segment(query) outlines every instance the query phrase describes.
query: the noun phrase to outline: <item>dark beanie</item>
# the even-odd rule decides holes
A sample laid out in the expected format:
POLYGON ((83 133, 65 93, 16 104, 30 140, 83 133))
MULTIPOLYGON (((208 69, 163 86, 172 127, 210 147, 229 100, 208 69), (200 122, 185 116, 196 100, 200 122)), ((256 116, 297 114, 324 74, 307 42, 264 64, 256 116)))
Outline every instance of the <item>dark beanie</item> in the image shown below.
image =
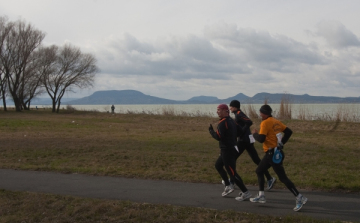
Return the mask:
POLYGON ((233 107, 240 109, 240 102, 237 100, 233 100, 230 102, 230 106, 233 107))
POLYGON ((269 115, 270 116, 272 112, 272 110, 270 106, 266 104, 266 105, 261 106, 260 111, 262 113, 266 115, 269 115))

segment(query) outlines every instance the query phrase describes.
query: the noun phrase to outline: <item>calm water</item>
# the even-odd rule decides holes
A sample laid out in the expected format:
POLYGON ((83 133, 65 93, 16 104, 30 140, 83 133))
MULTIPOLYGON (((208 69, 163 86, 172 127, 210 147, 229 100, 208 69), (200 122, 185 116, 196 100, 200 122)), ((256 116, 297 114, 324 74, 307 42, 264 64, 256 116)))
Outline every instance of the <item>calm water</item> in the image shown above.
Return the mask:
MULTIPOLYGON (((337 116, 344 116, 352 119, 351 121, 360 121, 360 104, 291 104, 292 118, 298 119, 299 114, 305 115, 307 119, 327 118, 328 119, 337 116)), ((186 104, 184 105, 115 105, 115 113, 128 113, 130 112, 135 113, 158 114, 164 114, 164 112, 170 112, 176 114, 176 115, 187 114, 194 116, 201 115, 205 115, 217 117, 216 110, 218 104, 186 104)), ((71 105, 78 110, 83 110, 105 112, 111 112, 111 105, 71 105)), ((262 104, 242 104, 241 109, 246 113, 251 105, 257 112, 262 104)), ((279 112, 280 104, 269 104, 275 113, 279 112)), ((37 106, 40 108, 45 106, 37 106)), ((64 109, 66 106, 62 106, 64 109)))

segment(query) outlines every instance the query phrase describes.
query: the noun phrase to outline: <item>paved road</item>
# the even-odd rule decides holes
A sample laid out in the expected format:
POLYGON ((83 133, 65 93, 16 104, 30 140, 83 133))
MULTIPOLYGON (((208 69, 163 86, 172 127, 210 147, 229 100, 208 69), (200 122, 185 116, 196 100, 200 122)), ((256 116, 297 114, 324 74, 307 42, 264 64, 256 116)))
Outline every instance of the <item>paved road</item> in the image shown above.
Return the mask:
MULTIPOLYGON (((320 219, 336 220, 360 222, 360 194, 347 194, 331 193, 308 191, 299 191, 309 199, 307 204, 302 208, 300 212, 295 212, 291 209, 295 206, 295 200, 293 196, 289 191, 276 189, 265 193, 267 200, 265 204, 252 203, 248 201, 238 202, 234 198, 240 190, 236 190, 226 198, 221 197, 223 186, 219 184, 188 183, 171 181, 149 180, 114 177, 93 176, 78 174, 65 174, 46 172, 13 170, 7 169, 0 169, 0 189, 16 191, 26 191, 76 196, 105 199, 126 200, 138 202, 143 202, 155 204, 168 204, 182 206, 190 206, 216 209, 220 210, 231 209, 236 211, 280 216, 289 215, 304 215, 320 219)), ((254 196, 257 192, 257 187, 248 187, 254 196)))

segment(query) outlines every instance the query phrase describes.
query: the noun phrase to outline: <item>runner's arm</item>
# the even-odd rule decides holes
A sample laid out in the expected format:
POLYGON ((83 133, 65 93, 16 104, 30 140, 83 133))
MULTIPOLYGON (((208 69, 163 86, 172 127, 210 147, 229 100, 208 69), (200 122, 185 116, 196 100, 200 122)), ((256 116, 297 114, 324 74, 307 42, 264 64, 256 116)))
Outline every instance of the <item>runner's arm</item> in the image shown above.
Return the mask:
POLYGON ((257 133, 253 133, 253 136, 255 140, 261 143, 265 142, 266 136, 267 135, 259 134, 256 132, 257 133))
POLYGON ((221 141, 223 139, 222 134, 224 134, 226 130, 226 126, 225 126, 224 122, 220 122, 217 127, 217 131, 216 132, 213 130, 211 131, 210 129, 209 131, 212 137, 218 141, 221 141))
POLYGON ((286 127, 284 131, 282 132, 284 132, 284 136, 282 137, 282 141, 281 139, 282 144, 285 144, 291 136, 292 134, 292 130, 287 127, 286 127))

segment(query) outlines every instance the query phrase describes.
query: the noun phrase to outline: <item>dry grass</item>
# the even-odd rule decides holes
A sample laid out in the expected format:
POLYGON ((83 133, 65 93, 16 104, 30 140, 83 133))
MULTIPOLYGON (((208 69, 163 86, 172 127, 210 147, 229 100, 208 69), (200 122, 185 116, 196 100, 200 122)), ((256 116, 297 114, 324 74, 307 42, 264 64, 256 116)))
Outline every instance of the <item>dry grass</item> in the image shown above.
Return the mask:
POLYGON ((286 94, 284 94, 280 103, 280 107, 279 112, 277 115, 277 118, 282 119, 291 119, 292 117, 292 105, 289 96, 286 94))
MULTIPOLYGON (((218 155, 218 144, 208 134, 208 123, 216 124, 218 118, 165 115, 131 114, 117 114, 77 111, 70 113, 53 114, 49 111, 6 112, 0 112, 1 149, 0 156, 0 168, 86 173, 91 174, 173 180, 193 182, 219 183, 220 179, 214 167, 214 163, 218 155)), ((197 208, 132 203, 128 202, 73 198, 73 197, 14 192, 0 191, 0 222, 246 222, 330 222, 297 217, 289 217, 277 218, 230 211, 220 211, 197 208)), ((298 188, 356 192, 360 191, 360 178, 358 168, 358 157, 360 146, 358 139, 360 124, 343 122, 286 120, 285 123, 295 132, 285 148, 286 157, 284 164, 288 175, 298 188)), ((238 171, 247 185, 257 185, 254 165, 245 152, 238 160, 238 171)), ((256 143, 257 152, 262 156, 261 145, 256 143)), ((259 126, 260 120, 256 119, 252 128, 259 126)), ((285 188, 279 182, 275 188, 285 188)))
POLYGON ((301 104, 299 108, 298 116, 297 119, 302 120, 309 120, 310 116, 309 114, 309 110, 305 105, 301 104))
POLYGON ((54 222, 58 223, 79 222, 84 222, 88 223, 95 222, 153 222, 162 223, 169 222, 206 223, 211 222, 218 223, 223 222, 230 223, 239 222, 243 223, 264 222, 278 223, 282 222, 313 223, 324 223, 333 221, 316 220, 300 215, 279 217, 258 215, 233 211, 221 211, 210 209, 187 207, 182 207, 170 205, 159 205, 112 200, 88 199, 75 197, 55 195, 49 195, 37 193, 0 191, 0 222, 23 223, 41 223, 54 222))
POLYGON ((332 112, 317 114, 313 114, 312 116, 310 110, 307 105, 301 104, 299 107, 299 111, 297 119, 302 120, 318 120, 334 122, 360 122, 360 112, 355 104, 339 104, 336 110, 332 112))
MULTIPOLYGON (((218 183, 219 177, 213 166, 218 154, 218 144, 208 133, 209 122, 216 126, 217 118, 164 115, 130 114, 115 114, 77 111, 73 113, 63 114, 53 114, 47 111, 30 111, 21 113, 11 112, 3 112, 0 117, 0 129, 2 137, 2 148, 0 156, 0 167, 5 168, 85 173, 99 175, 121 176, 212 183, 218 183)), ((357 156, 360 151, 360 144, 358 140, 360 123, 313 121, 287 120, 286 125, 293 130, 294 134, 285 147, 286 158, 285 163, 288 174, 298 187, 332 190, 360 191, 360 181, 357 156), (326 180, 319 181, 324 175, 326 180)), ((257 185, 257 179, 254 173, 255 166, 245 152, 239 159, 239 173, 247 184, 257 185)), ((260 143, 255 143, 260 156, 263 154, 260 143)), ((260 120, 256 119, 252 128, 259 128, 260 120)), ((280 183, 277 187, 283 187, 280 183)))
POLYGON ((255 108, 253 104, 247 104, 243 106, 244 108, 244 113, 247 114, 248 117, 253 120, 258 119, 259 117, 258 113, 259 113, 255 108))

